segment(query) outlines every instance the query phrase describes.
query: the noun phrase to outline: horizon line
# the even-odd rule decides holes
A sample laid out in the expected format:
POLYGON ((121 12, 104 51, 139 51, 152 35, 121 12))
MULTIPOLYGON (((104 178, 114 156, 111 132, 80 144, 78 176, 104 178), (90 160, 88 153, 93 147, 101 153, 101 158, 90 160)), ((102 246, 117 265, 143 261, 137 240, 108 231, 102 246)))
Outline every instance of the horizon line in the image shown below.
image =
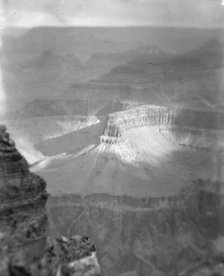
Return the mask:
POLYGON ((26 29, 45 28, 165 28, 163 29, 168 28, 187 29, 191 29, 210 30, 215 30, 213 29, 220 30, 224 30, 224 27, 220 26, 211 26, 207 27, 199 26, 175 26, 169 25, 171 26, 153 25, 125 25, 121 26, 117 25, 64 25, 47 25, 27 26, 16 26, 12 26, 8 25, 10 26, 4 26, 2 29, 3 32, 6 29, 26 29))

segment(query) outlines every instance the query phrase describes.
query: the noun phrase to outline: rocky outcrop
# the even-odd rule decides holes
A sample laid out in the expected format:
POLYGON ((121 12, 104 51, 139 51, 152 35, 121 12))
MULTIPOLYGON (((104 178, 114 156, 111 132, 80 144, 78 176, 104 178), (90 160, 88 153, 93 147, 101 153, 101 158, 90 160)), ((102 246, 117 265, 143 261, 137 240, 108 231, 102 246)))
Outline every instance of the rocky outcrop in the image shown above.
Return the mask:
POLYGON ((194 130, 224 130, 224 113, 220 112, 215 112, 199 110, 188 109, 175 107, 170 107, 151 105, 145 105, 138 107, 129 109, 124 111, 112 113, 113 114, 108 115, 108 121, 103 136, 101 136, 101 142, 106 143, 113 144, 121 141, 122 134, 127 130, 131 128, 143 127, 146 126, 150 127, 155 126, 160 130, 176 129, 189 130, 187 129, 194 130))
POLYGON ((26 161, 16 149, 14 143, 10 138, 4 127, 0 127, 0 203, 0 230, 2 233, 2 248, 7 247, 8 256, 12 261, 14 263, 21 263, 26 264, 43 255, 46 244, 46 236, 47 218, 45 209, 45 205, 47 197, 46 189, 46 183, 39 177, 29 172, 28 165, 26 161))
POLYGON ((103 136, 117 137, 121 137, 122 133, 127 129, 132 128, 139 127, 147 125, 150 126, 154 125, 167 126, 171 125, 172 121, 174 117, 175 113, 165 107, 159 106, 143 106, 135 108, 110 114, 108 120, 106 128, 103 136))
POLYGON ((10 138, 4 126, 0 126, 0 276, 17 275, 28 275, 32 276, 53 275, 77 275, 99 275, 99 266, 96 257, 96 251, 94 246, 87 237, 73 236, 70 240, 64 237, 55 239, 48 238, 46 234, 48 223, 47 225, 46 201, 48 196, 46 190, 46 184, 43 179, 29 171, 28 163, 17 150, 14 143, 10 138))

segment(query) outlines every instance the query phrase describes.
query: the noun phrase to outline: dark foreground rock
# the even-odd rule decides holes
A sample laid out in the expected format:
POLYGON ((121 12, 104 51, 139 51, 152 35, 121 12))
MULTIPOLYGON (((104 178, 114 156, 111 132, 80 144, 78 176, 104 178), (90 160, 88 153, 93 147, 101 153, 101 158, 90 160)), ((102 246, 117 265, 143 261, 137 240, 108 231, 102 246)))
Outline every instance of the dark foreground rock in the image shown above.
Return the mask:
POLYGON ((92 276, 99 275, 100 270, 96 256, 96 252, 95 247, 87 237, 83 236, 73 236, 68 239, 66 237, 54 238, 48 238, 46 234, 47 228, 47 224, 46 201, 48 196, 46 190, 46 182, 38 176, 30 172, 26 161, 23 157, 17 150, 14 143, 10 138, 4 126, 0 126, 0 276, 27 276, 50 276, 79 275, 92 276))

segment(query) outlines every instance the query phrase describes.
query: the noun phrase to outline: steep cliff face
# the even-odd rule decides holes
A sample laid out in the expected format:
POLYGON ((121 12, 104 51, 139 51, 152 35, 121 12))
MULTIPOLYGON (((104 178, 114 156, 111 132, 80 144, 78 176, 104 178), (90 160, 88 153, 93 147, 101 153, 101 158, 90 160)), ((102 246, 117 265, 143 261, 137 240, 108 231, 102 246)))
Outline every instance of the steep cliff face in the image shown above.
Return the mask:
POLYGON ((10 138, 4 126, 0 126, 0 276, 17 275, 50 275, 72 275, 77 271, 81 271, 81 275, 99 275, 99 266, 95 254, 95 248, 88 238, 78 237, 74 237, 71 240, 64 238, 54 240, 47 237, 47 222, 46 203, 47 197, 46 184, 43 179, 29 171, 28 164, 24 158, 17 150, 14 143, 10 138), (63 242, 67 247, 67 251, 63 252, 63 242), (91 273, 87 268, 92 261, 91 273), (79 261, 86 264, 79 268, 79 261), (82 261, 83 258, 88 258, 88 261, 82 261))
POLYGON ((169 107, 150 105, 146 105, 130 109, 125 111, 113 113, 108 116, 108 120, 106 128, 103 136, 116 137, 121 137, 123 133, 127 130, 131 128, 143 127, 145 126, 149 127, 156 126, 160 129, 180 128, 183 129, 191 128, 193 129, 224 130, 224 114, 220 112, 216 112, 195 110, 173 107, 169 107))
POLYGON ((1 191, 0 196, 0 212, 1 214, 0 227, 3 237, 3 241, 7 246, 9 254, 13 258, 13 262, 23 263, 32 262, 35 258, 43 256, 46 244, 46 233, 45 235, 47 219, 45 208, 45 204, 47 197, 45 182, 39 177, 29 172, 28 165, 26 161, 16 149, 13 141, 9 137, 4 127, 1 127, 0 132, 0 164, 1 168, 0 183, 1 183, 0 187, 1 191), (38 244, 38 249, 34 249, 38 244))
POLYGON ((105 131, 104 135, 114 137, 121 137, 124 131, 130 128, 134 128, 144 126, 151 126, 156 125, 161 126, 163 125, 167 127, 171 125, 174 114, 170 112, 168 108, 160 106, 142 106, 136 108, 121 112, 117 112, 109 115, 108 122, 105 131))

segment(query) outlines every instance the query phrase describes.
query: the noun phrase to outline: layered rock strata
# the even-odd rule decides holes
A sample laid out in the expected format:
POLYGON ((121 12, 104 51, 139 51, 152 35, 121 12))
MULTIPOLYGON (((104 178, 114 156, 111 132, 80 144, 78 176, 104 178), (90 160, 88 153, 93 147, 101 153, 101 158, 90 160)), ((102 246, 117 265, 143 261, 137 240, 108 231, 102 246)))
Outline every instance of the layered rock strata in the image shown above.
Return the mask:
POLYGON ((104 194, 94 194, 86 196, 72 195, 66 195, 59 197, 51 197, 48 202, 49 214, 52 232, 57 232, 63 235, 68 234, 72 235, 76 232, 84 232, 92 238, 99 249, 99 258, 103 275, 108 276, 159 276, 206 276, 224 276, 224 251, 223 204, 222 183, 199 179, 187 185, 176 196, 149 198, 139 198, 127 196, 112 196, 104 194))
POLYGON ((28 163, 17 150, 14 143, 10 138, 4 126, 0 126, 0 276, 17 275, 76 275, 77 270, 82 275, 99 275, 99 266, 95 254, 96 254, 94 245, 85 237, 74 237, 70 239, 65 238, 53 239, 47 238, 47 224, 46 201, 47 199, 46 184, 43 179, 29 171, 28 163), (84 262, 86 264, 80 268, 80 263, 84 262), (88 257, 88 261, 84 260, 88 257))
POLYGON ((149 127, 156 126, 161 130, 174 129, 180 128, 183 129, 189 129, 214 130, 212 129, 220 130, 224 130, 224 113, 221 112, 200 110, 193 110, 184 108, 172 107, 168 107, 152 105, 143 105, 143 106, 132 108, 128 110, 113 113, 108 116, 108 121, 104 133, 101 137, 101 142, 106 143, 113 144, 117 141, 120 142, 123 133, 127 130, 133 128, 147 126, 149 127))
POLYGON ((0 131, 0 203, 0 214, 1 218, 0 223, 0 227, 3 238, 2 237, 3 247, 7 245, 7 250, 10 257, 14 263, 21 263, 26 264, 43 255, 46 244, 46 236, 47 218, 45 209, 45 205, 47 197, 46 189, 46 184, 40 177, 29 172, 28 165, 26 161, 17 150, 14 143, 10 138, 5 128, 1 126, 0 131))

